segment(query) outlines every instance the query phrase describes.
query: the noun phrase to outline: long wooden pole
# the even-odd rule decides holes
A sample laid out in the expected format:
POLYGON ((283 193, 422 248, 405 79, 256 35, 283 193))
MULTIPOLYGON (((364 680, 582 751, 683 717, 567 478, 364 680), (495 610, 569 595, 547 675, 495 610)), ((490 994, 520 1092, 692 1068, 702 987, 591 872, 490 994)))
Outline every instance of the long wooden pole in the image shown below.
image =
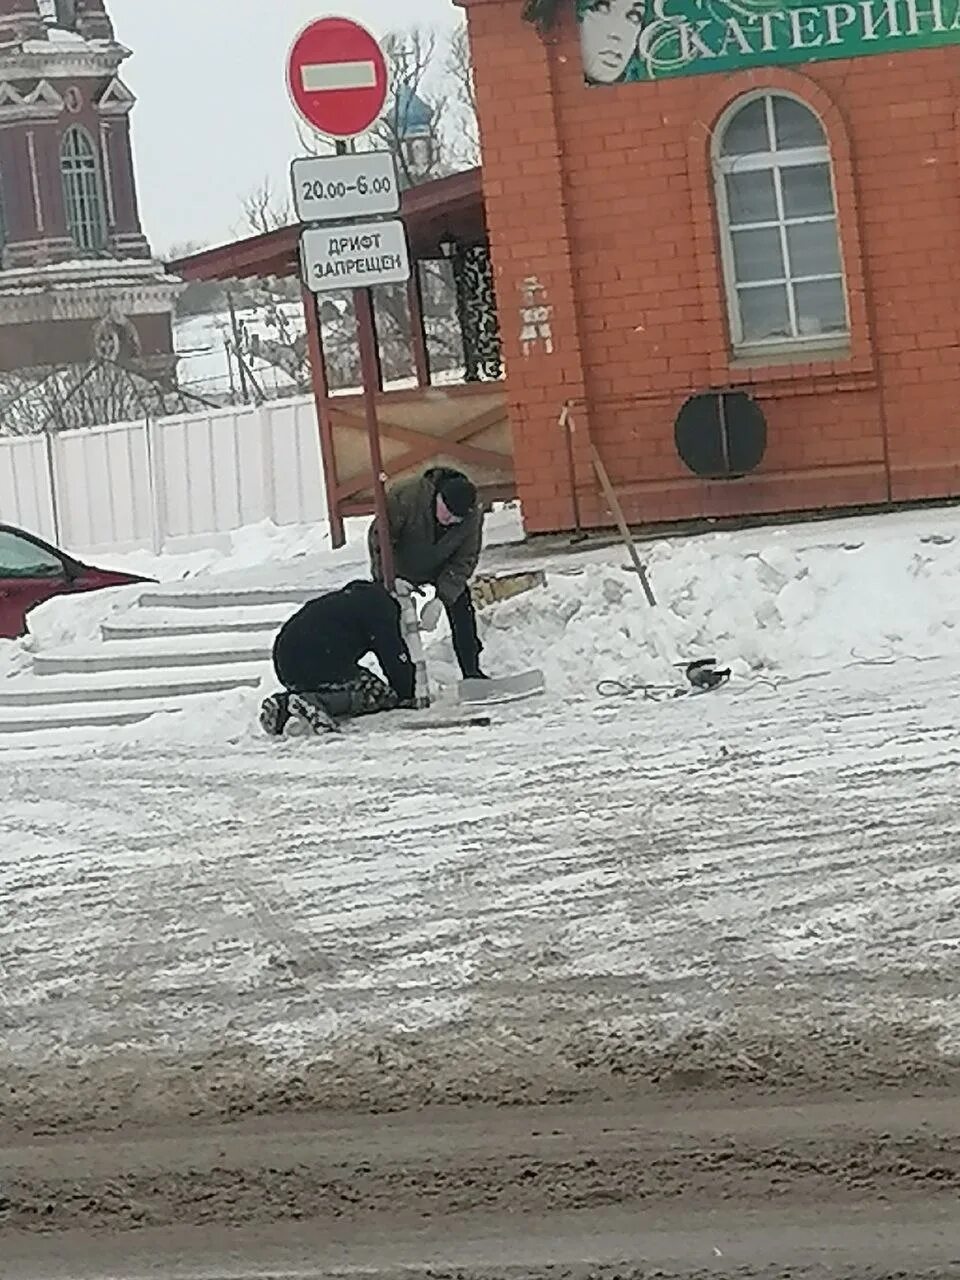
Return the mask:
POLYGON ((592 461, 607 503, 617 523, 621 537, 626 547, 645 594, 648 604, 652 607, 656 607, 656 602, 645 567, 638 554, 636 545, 625 519, 621 505, 610 480, 609 475, 595 445, 591 442, 590 446, 592 461))
POLYGON ((322 468, 332 548, 345 546, 346 536, 343 518, 340 511, 340 486, 334 437, 327 406, 327 382, 317 295, 303 285, 302 296, 306 327, 312 388, 318 424, 322 468))
POLYGON ((585 536, 583 530, 579 499, 577 491, 573 436, 575 428, 574 420, 570 411, 569 404, 565 404, 561 412, 559 423, 565 435, 567 470, 575 529, 574 541, 582 541, 585 536))
MULTIPOLYGON (((381 390, 381 375, 371 291, 367 288, 353 290, 353 295, 361 361, 364 406, 369 448, 374 502, 383 581, 389 591, 393 592, 395 581, 394 564, 386 504, 385 481, 379 430, 377 398, 381 390)), ((355 149, 352 143, 339 139, 335 144, 336 155, 348 155, 355 149)))
POLYGON ((371 292, 367 287, 353 291, 358 330, 363 388, 363 396, 371 466, 373 492, 383 580, 387 590, 393 592, 395 580, 394 563, 386 502, 385 481, 379 429, 377 400, 380 389, 380 369, 377 351, 371 292))

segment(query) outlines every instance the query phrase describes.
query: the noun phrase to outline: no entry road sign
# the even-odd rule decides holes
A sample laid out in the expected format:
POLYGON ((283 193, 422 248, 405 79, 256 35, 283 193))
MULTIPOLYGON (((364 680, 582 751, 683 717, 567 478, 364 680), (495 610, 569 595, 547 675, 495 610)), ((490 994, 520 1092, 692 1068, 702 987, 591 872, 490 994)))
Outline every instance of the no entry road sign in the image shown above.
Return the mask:
POLYGON ((304 283, 315 293, 368 288, 376 285, 405 283, 410 277, 411 271, 404 224, 399 219, 374 223, 330 226, 304 229, 301 238, 301 253, 304 283))
POLYGON ((325 17, 310 24, 295 38, 288 57, 287 74, 290 96, 299 114, 314 129, 334 139, 349 140, 363 133, 379 118, 385 104, 388 87, 387 65, 379 43, 367 29, 351 19, 340 17, 325 17))

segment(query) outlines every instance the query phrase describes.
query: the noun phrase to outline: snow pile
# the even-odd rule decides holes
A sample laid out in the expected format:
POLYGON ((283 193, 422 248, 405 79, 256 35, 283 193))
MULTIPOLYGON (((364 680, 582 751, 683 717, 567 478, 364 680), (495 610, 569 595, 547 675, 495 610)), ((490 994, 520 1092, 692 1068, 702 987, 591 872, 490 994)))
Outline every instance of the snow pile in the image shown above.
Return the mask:
POLYGON ((262 567, 295 564, 313 556, 330 557, 331 553, 327 524, 291 525, 279 526, 267 519, 220 535, 201 548, 179 551, 166 551, 158 555, 145 549, 124 553, 99 552, 95 558, 100 567, 135 574, 164 583, 204 577, 210 575, 242 574, 262 567))
MULTIPOLYGON (((276 574, 282 565, 293 578, 299 567, 312 559, 330 563, 329 535, 325 525, 278 526, 267 520, 224 535, 220 546, 181 553, 154 554, 146 551, 96 556, 98 567, 134 574, 162 584, 199 583, 229 575, 245 580, 253 571, 266 568, 267 576, 276 574)), ((21 641, 0 642, 0 673, 9 674, 28 665, 23 655, 39 649, 46 651, 100 641, 100 627, 134 608, 145 587, 140 584, 82 594, 58 596, 34 609, 29 616, 29 635, 21 641)))
MULTIPOLYGON (((143 585, 133 585, 74 595, 64 595, 53 598, 31 611, 28 617, 29 634, 20 641, 12 642, 13 650, 29 654, 41 649, 45 652, 84 644, 88 647, 99 642, 101 625, 124 614, 135 605, 143 590, 143 585)), ((0 652, 0 664, 4 658, 0 652)))
POLYGON ((494 607, 483 627, 490 671, 542 666, 554 693, 591 693, 597 681, 613 679, 663 682, 664 670, 657 646, 677 662, 714 655, 741 677, 760 672, 801 676, 813 670, 852 662, 928 657, 953 653, 960 616, 960 518, 950 511, 699 537, 660 543, 643 549, 659 606, 652 612, 623 551, 590 553, 583 564, 571 560, 547 568, 548 587, 494 607))
POLYGON ((27 669, 30 665, 31 660, 29 650, 22 641, 0 639, 0 676, 16 674, 27 669))
MULTIPOLYGON (((517 511, 507 508, 490 518, 485 570, 543 568, 548 586, 491 606, 479 614, 485 667, 492 676, 543 667, 551 700, 596 699, 599 681, 664 685, 683 681, 674 664, 711 656, 732 667, 736 681, 794 679, 857 662, 903 661, 952 654, 960 615, 960 516, 952 509, 663 540, 642 547, 659 605, 651 611, 620 545, 548 555, 504 553, 503 546, 519 536, 517 511)), ((294 586, 323 592, 367 573, 365 521, 354 521, 346 548, 332 552, 325 526, 276 528, 268 522, 229 534, 221 548, 155 557, 144 553, 107 558, 106 565, 140 573, 170 586, 181 582, 212 591, 294 586)), ((137 586, 54 600, 31 613, 31 639, 0 648, 0 674, 23 672, 29 651, 96 646, 102 623, 134 609, 143 589, 137 586)), ((260 686, 229 697, 192 697, 188 716, 167 717, 122 731, 131 741, 230 741, 255 731, 257 701, 274 686, 267 667, 260 686)), ((439 703, 451 703, 459 676, 445 619, 435 632, 424 635, 429 677, 439 703)), ((247 617, 243 606, 235 606, 230 617, 247 617)), ((275 616, 263 624, 271 632, 278 623, 275 616)))

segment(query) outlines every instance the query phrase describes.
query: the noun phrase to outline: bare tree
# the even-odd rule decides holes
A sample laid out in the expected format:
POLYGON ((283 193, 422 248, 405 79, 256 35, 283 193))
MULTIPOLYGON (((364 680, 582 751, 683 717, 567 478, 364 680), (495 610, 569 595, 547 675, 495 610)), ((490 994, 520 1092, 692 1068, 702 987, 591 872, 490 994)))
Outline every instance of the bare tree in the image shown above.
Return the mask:
POLYGON ((443 145, 443 121, 447 107, 446 95, 432 93, 428 83, 431 70, 436 70, 438 37, 436 33, 424 28, 413 28, 408 31, 388 33, 382 44, 391 71, 389 96, 383 115, 371 132, 374 145, 391 151, 396 158, 402 186, 409 187, 440 176, 450 171, 443 145))
POLYGON ((204 242, 191 240, 172 244, 165 254, 161 254, 161 261, 168 264, 201 252, 208 247, 204 242))
POLYGON ((335 153, 335 142, 315 132, 298 122, 296 128, 302 152, 307 155, 316 156, 330 155, 335 153))
MULTIPOLYGON (((382 117, 359 146, 390 151, 395 156, 401 184, 404 189, 477 164, 480 155, 470 52, 465 28, 456 29, 451 38, 422 27, 388 34, 382 45, 390 70, 390 92, 382 117)), ((257 313, 256 325, 267 332, 257 337, 245 321, 234 341, 237 357, 281 371, 296 386, 304 388, 309 370, 301 322, 285 304, 295 299, 296 290, 284 291, 278 281, 244 286, 244 305, 257 313)), ((462 348, 455 319, 454 291, 448 262, 422 263, 423 310, 435 369, 455 368, 462 360, 462 348)), ((324 297, 321 310, 329 378, 332 386, 354 386, 359 378, 356 325, 351 296, 332 294, 324 297)), ((412 342, 406 289, 385 286, 375 291, 384 376, 389 379, 406 377, 412 372, 412 342)), ((266 180, 242 203, 246 227, 259 234, 294 221, 289 202, 279 198, 266 180)), ((331 155, 334 144, 301 126, 298 130, 302 154, 331 155)))
POLYGON ((58 366, 41 366, 0 375, 0 436, 26 436, 130 421, 148 416, 157 417, 188 412, 200 405, 209 405, 209 401, 177 386, 170 373, 152 376, 145 368, 133 369, 114 361, 95 359, 87 362, 58 366))
MULTIPOLYGON (((189 282, 178 296, 175 305, 175 314, 181 318, 209 314, 220 310, 225 302, 225 291, 223 283, 215 280, 209 281, 195 280, 189 282)), ((172 245, 160 260, 168 265, 201 252, 209 246, 201 242, 189 241, 172 245)))
POLYGON ((274 191, 271 179, 267 175, 261 183, 244 197, 242 204, 243 216, 248 228, 255 234, 265 234, 290 224, 293 220, 293 213, 289 199, 280 196, 274 191))
POLYGON ((448 144, 452 155, 459 162, 458 167, 473 167, 480 164, 481 154, 474 73, 467 26, 462 22, 451 35, 447 49, 446 70, 449 81, 452 110, 450 114, 456 117, 452 124, 453 137, 448 144))

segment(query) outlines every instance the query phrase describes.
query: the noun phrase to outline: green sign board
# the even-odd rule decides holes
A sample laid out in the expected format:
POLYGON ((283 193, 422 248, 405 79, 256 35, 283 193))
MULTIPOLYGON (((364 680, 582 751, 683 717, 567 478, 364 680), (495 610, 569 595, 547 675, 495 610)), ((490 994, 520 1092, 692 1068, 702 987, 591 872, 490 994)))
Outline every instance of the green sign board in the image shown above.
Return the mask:
POLYGON ((814 4, 783 0, 577 0, 585 76, 589 84, 612 84, 716 72, 727 72, 768 65, 785 65, 960 44, 960 0, 855 0, 814 4))

